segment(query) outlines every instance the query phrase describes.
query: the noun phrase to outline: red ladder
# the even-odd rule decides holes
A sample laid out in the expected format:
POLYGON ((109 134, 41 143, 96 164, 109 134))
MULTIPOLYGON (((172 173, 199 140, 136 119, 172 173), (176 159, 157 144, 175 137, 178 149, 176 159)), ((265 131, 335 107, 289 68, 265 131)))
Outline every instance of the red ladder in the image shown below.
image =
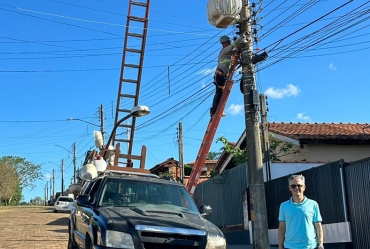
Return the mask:
POLYGON ((220 102, 215 113, 211 118, 209 123, 204 137, 199 151, 187 183, 186 187, 192 196, 193 195, 204 166, 205 162, 215 135, 219 124, 229 96, 233 85, 233 81, 232 79, 236 65, 236 60, 235 60, 229 71, 229 76, 226 82, 220 102))

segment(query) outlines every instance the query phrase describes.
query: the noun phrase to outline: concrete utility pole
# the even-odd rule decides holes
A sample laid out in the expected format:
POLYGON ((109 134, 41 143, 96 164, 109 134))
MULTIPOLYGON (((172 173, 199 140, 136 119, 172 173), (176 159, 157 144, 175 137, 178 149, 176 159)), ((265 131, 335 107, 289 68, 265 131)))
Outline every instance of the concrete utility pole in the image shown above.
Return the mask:
POLYGON ((271 176, 270 159, 270 153, 269 148, 270 150, 269 136, 267 118, 267 114, 265 96, 266 95, 260 94, 261 117, 262 136, 263 144, 263 146, 262 147, 264 151, 265 170, 266 174, 266 180, 269 181, 271 180, 271 176))
POLYGON ((184 183, 184 170, 183 153, 183 143, 182 128, 182 124, 180 121, 179 126, 179 158, 180 170, 180 174, 181 182, 184 183))
POLYGON ((50 182, 50 196, 54 195, 53 194, 52 191, 52 183, 54 180, 53 178, 50 182))
POLYGON ((74 179, 73 183, 76 183, 76 175, 77 167, 76 152, 76 141, 73 145, 73 155, 74 159, 73 157, 74 169, 74 179))
POLYGON ((253 249, 264 249, 269 248, 269 244, 267 220, 267 215, 263 174, 263 167, 261 147, 259 124, 258 108, 259 104, 258 94, 256 87, 254 72, 254 66, 252 62, 253 55, 252 32, 252 17, 250 13, 250 9, 249 0, 242 0, 243 6, 240 14, 242 22, 240 24, 239 28, 240 34, 246 34, 246 42, 241 50, 242 64, 242 78, 244 98, 246 133, 246 141, 248 153, 248 178, 250 197, 250 209, 252 226, 253 244, 253 249))
POLYGON ((64 189, 64 161, 62 158, 62 165, 61 163, 62 172, 61 170, 62 175, 61 184, 61 192, 62 194, 60 195, 63 195, 64 189))
POLYGON ((100 124, 101 130, 101 131, 103 139, 103 145, 104 143, 104 109, 102 104, 101 103, 100 110, 100 118, 101 126, 100 124))
POLYGON ((53 171, 53 198, 55 198, 55 177, 54 168, 53 171))

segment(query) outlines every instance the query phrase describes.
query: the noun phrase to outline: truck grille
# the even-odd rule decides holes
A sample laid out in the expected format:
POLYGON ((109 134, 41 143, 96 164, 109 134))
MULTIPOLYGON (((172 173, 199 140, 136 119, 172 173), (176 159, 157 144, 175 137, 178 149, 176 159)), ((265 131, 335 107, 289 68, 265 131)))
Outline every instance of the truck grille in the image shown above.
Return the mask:
POLYGON ((189 229, 185 229, 166 227, 150 226, 140 225, 135 226, 135 227, 139 234, 142 245, 144 249, 199 249, 205 247, 206 239, 206 235, 205 231, 189 229))

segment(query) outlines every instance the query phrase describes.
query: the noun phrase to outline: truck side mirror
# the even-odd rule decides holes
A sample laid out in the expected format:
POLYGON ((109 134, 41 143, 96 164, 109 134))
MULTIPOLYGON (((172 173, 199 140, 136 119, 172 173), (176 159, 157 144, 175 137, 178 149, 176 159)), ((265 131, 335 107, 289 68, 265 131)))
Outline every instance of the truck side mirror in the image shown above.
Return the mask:
POLYGON ((202 205, 202 207, 201 205, 199 209, 200 211, 200 215, 203 217, 210 216, 212 213, 212 208, 208 205, 202 205))
POLYGON ((89 207, 91 206, 91 202, 88 200, 90 200, 90 196, 86 194, 82 195, 79 195, 76 200, 77 200, 77 205, 80 206, 85 207, 89 207))

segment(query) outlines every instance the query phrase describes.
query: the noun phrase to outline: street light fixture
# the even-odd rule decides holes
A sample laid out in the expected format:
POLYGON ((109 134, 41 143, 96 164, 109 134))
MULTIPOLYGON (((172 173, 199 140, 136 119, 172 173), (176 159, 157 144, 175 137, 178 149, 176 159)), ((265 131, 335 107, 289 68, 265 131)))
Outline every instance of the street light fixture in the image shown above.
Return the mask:
POLYGON ((64 147, 60 145, 54 145, 62 148, 63 148, 63 149, 72 154, 73 154, 73 158, 74 170, 74 183, 76 183, 76 172, 77 168, 76 153, 76 143, 73 143, 73 151, 74 151, 73 153, 64 147))
POLYGON ((63 149, 72 154, 73 154, 71 151, 60 145, 58 145, 56 144, 55 146, 63 148, 63 149))
POLYGON ((100 118, 101 124, 99 125, 86 121, 82 119, 76 118, 67 118, 67 121, 71 121, 75 120, 79 121, 95 126, 100 127, 100 131, 101 131, 103 138, 103 142, 104 140, 104 133, 105 135, 104 128, 104 120, 103 105, 101 105, 100 110, 100 118))
POLYGON ((150 109, 146 106, 135 106, 131 109, 131 113, 127 115, 118 121, 113 128, 113 129, 109 138, 106 145, 106 149, 108 149, 110 143, 114 136, 116 132, 116 130, 119 126, 123 122, 131 117, 140 117, 148 115, 150 113, 150 109))
POLYGON ((67 118, 67 121, 73 121, 74 120, 79 121, 90 124, 95 126, 99 127, 101 126, 96 124, 83 120, 84 119, 74 118, 67 118))

